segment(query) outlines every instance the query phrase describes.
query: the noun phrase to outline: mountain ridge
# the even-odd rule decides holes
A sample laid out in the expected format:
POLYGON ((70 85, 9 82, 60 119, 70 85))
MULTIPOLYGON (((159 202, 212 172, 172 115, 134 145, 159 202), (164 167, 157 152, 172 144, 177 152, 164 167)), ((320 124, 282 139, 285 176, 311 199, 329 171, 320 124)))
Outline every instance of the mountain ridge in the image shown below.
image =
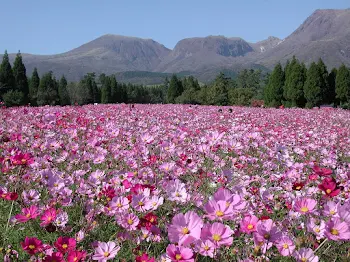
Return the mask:
MULTIPOLYGON (((92 72, 110 74, 129 71, 144 71, 166 73, 188 72, 200 77, 206 75, 200 81, 206 81, 212 79, 218 70, 228 70, 237 71, 241 69, 260 66, 271 70, 277 62, 284 63, 295 55, 299 59, 307 64, 322 58, 329 68, 337 66, 343 63, 350 66, 350 9, 317 9, 295 30, 283 40, 273 36, 255 43, 250 43, 239 37, 231 37, 210 35, 205 37, 193 37, 180 40, 172 50, 162 44, 149 38, 134 37, 110 34, 106 34, 64 53, 52 55, 44 55, 22 54, 29 75, 36 66, 40 73, 52 71, 58 76, 63 74, 70 80, 79 80, 85 73, 92 72)), ((10 60, 13 61, 15 54, 10 54, 10 60)))

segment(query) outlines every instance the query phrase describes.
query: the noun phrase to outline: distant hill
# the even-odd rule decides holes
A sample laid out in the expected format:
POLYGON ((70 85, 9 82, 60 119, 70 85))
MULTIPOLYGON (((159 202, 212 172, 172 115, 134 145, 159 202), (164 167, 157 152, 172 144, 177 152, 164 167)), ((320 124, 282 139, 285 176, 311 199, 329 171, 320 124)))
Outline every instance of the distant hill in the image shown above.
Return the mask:
MULTIPOLYGON (((340 66, 343 63, 350 67, 350 9, 343 10, 317 10, 300 25, 291 35, 284 39, 273 37, 254 43, 249 43, 243 39, 220 36, 197 37, 180 40, 172 51, 154 40, 114 35, 105 35, 68 52, 55 55, 41 55, 23 54, 23 59, 29 75, 35 66, 42 73, 52 70, 58 77, 63 74, 70 80, 79 80, 85 73, 92 72, 110 74, 117 74, 121 81, 130 81, 134 83, 154 84, 162 81, 172 73, 192 74, 204 82, 212 80, 218 72, 225 71, 234 74, 245 68, 261 68, 265 70, 272 69, 276 63, 280 61, 284 63, 294 55, 302 61, 308 64, 321 58, 329 68, 340 66)), ((15 54, 11 54, 10 58, 13 62, 15 54)))

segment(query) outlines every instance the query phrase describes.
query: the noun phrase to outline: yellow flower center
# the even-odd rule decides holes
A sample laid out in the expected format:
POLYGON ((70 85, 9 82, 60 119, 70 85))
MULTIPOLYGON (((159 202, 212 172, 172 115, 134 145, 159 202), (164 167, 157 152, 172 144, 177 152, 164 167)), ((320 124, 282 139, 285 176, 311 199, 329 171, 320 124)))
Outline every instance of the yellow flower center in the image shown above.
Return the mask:
POLYGON ((330 213, 331 215, 335 215, 336 213, 336 211, 335 210, 331 210, 330 213))
POLYGON ((33 250, 34 248, 35 250, 35 245, 29 245, 29 249, 33 250))
POLYGON ((339 231, 337 229, 333 228, 332 228, 330 232, 331 232, 332 235, 339 235, 339 231))
POLYGON ((333 191, 331 189, 327 189, 326 192, 328 194, 329 194, 333 191))
POLYGON ((123 206, 122 205, 121 203, 117 203, 117 205, 115 205, 119 208, 123 206))
POLYGON ((303 207, 299 210, 304 213, 305 213, 309 211, 308 207, 303 207))
POLYGON ((225 214, 221 211, 219 210, 217 212, 216 210, 216 215, 217 217, 221 217, 225 214))
POLYGON ((133 220, 132 219, 128 219, 127 222, 130 226, 131 225, 133 224, 133 220))
POLYGON ((30 218, 30 214, 29 213, 25 215, 27 216, 25 217, 30 218))
POLYGON ((269 239, 270 238, 270 234, 266 233, 265 235, 264 233, 264 239, 269 239))
POLYGON ((248 224, 247 229, 251 230, 252 229, 255 227, 251 224, 248 224))
POLYGON ((182 232, 184 235, 189 233, 189 229, 186 227, 185 226, 182 230, 182 232))
POLYGON ((108 252, 104 252, 103 256, 104 254, 104 257, 109 257, 110 253, 108 252))
POLYGON ((220 241, 221 240, 221 236, 217 234, 214 234, 213 236, 213 240, 216 241, 220 241))
POLYGON ((182 255, 180 254, 176 254, 175 257, 176 260, 181 260, 182 259, 182 255))
POLYGON ((286 249, 288 249, 289 245, 288 247, 288 244, 284 243, 286 244, 283 244, 283 248, 286 249))
POLYGON ((73 261, 75 262, 78 261, 78 257, 74 257, 73 261))
POLYGON ((67 249, 68 245, 67 244, 63 244, 62 247, 63 249, 67 249))
POLYGON ((204 246, 204 250, 207 251, 211 248, 208 246, 204 246))
POLYGON ((304 257, 302 258, 301 259, 302 262, 307 262, 307 258, 304 257))
POLYGON ((313 230, 317 233, 321 232, 320 231, 320 228, 317 227, 313 230))
POLYGON ((301 189, 301 186, 297 186, 296 189, 299 190, 301 189))
POLYGON ((144 206, 144 203, 141 201, 139 201, 138 204, 140 206, 144 206))

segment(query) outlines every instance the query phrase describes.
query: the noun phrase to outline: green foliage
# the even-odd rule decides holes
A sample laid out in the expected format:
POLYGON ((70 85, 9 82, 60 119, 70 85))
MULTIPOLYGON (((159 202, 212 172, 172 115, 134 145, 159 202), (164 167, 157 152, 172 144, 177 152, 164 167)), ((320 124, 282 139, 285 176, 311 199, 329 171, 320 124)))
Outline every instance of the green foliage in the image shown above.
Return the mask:
POLYGON ((111 103, 112 101, 112 97, 111 82, 109 77, 106 77, 104 74, 100 76, 100 80, 102 84, 101 91, 101 103, 106 104, 111 103))
POLYGON ((329 95, 331 92, 329 83, 328 78, 329 76, 327 68, 322 59, 319 59, 318 63, 317 64, 320 76, 320 81, 321 79, 320 85, 322 96, 322 102, 325 103, 331 103, 331 101, 329 95))
POLYGON ((3 99, 6 106, 10 107, 11 106, 19 106, 24 104, 25 98, 25 97, 22 91, 16 90, 11 90, 9 91, 3 95, 3 99))
POLYGON ((167 102, 170 103, 175 103, 175 99, 182 94, 183 90, 184 90, 183 87, 182 83, 175 74, 173 75, 172 75, 167 93, 167 102))
POLYGON ((350 70, 343 63, 338 70, 336 77, 336 82, 335 86, 336 98, 340 105, 342 106, 346 104, 350 104, 350 70))
POLYGON ((37 103, 39 106, 48 105, 55 105, 59 104, 58 88, 58 84, 56 80, 53 76, 52 70, 41 77, 40 83, 38 88, 37 103))
POLYGON ((28 80, 26 74, 26 69, 24 65, 22 60, 22 56, 20 52, 18 52, 15 59, 13 67, 13 73, 15 81, 15 88, 23 93, 24 96, 23 103, 27 103, 30 101, 29 98, 29 89, 28 80))
POLYGON ((272 107, 278 106, 282 104, 283 96, 283 89, 285 78, 283 69, 280 63, 278 63, 275 67, 271 74, 268 78, 268 80, 267 84, 264 89, 264 101, 267 106, 274 106, 272 107))
POLYGON ((305 65, 300 63, 294 56, 292 62, 288 63, 285 69, 285 81, 283 94, 285 99, 290 106, 304 107, 305 103, 304 92, 304 87, 306 79, 306 69, 305 65))
POLYGON ((0 68, 0 97, 8 91, 15 88, 15 80, 10 62, 9 61, 9 57, 7 51, 5 51, 0 68))
POLYGON ((32 75, 29 82, 29 96, 31 105, 35 106, 36 104, 37 106, 37 100, 38 90, 40 83, 40 79, 37 70, 37 68, 34 68, 32 75))
POLYGON ((255 94, 255 92, 253 88, 233 88, 229 90, 229 100, 230 104, 237 105, 245 106, 249 106, 255 94))
POLYGON ((307 103, 306 106, 309 108, 316 106, 320 106, 323 100, 323 90, 321 89, 322 83, 322 77, 319 70, 318 65, 314 62, 313 62, 308 70, 307 74, 307 78, 304 87, 304 92, 307 103))
POLYGON ((63 76, 62 76, 59 82, 58 93, 59 95, 60 105, 65 106, 63 105, 68 105, 70 104, 70 100, 67 88, 68 83, 67 82, 66 78, 63 76))
POLYGON ((223 106, 228 105, 228 80, 223 73, 220 73, 216 78, 214 82, 210 87, 208 90, 208 100, 209 104, 214 105, 219 105, 223 106))

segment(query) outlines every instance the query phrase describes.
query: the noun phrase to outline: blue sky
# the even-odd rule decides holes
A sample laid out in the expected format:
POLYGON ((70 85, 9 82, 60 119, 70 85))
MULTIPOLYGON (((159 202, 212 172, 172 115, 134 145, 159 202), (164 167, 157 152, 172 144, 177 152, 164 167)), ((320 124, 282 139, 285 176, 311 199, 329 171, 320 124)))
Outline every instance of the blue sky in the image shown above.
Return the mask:
POLYGON ((224 35, 230 37, 241 37, 248 41, 253 42, 265 39, 269 36, 286 37, 296 29, 314 10, 329 8, 335 9, 350 8, 350 0, 203 0, 47 0, 0 0, 0 17, 2 22, 0 44, 0 54, 6 49, 11 53, 16 52, 20 49, 22 53, 47 54, 61 53, 72 49, 105 34, 116 34, 153 39, 172 49, 178 41, 188 37, 214 35, 224 35))

